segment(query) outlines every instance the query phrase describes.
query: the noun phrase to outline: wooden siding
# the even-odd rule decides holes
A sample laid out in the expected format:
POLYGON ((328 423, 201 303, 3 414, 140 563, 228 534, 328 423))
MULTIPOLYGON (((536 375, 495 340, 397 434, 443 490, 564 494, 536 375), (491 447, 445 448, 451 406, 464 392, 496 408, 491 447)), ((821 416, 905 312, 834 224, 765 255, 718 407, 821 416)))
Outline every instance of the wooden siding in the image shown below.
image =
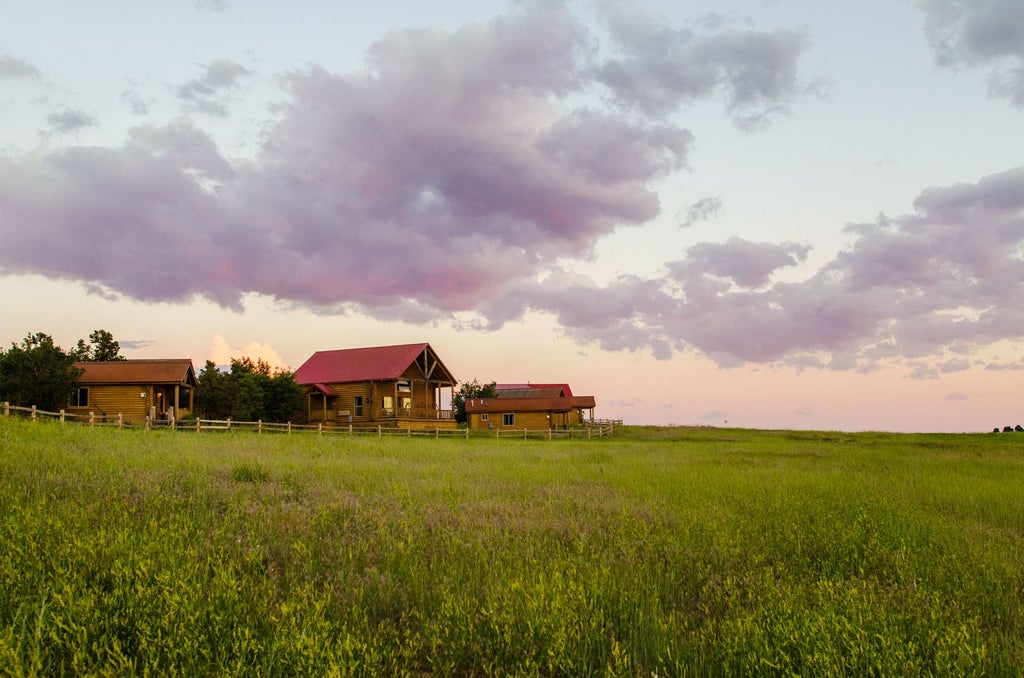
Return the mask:
POLYGON ((577 408, 561 412, 516 412, 514 399, 508 399, 508 409, 503 412, 476 412, 468 413, 467 423, 471 429, 516 429, 545 430, 551 428, 565 428, 571 425, 582 424, 585 420, 581 409, 577 408), (511 427, 503 424, 504 414, 515 414, 515 422, 511 427), (488 419, 482 419, 485 414, 488 419))
MULTIPOLYGON (((80 388, 88 388, 88 405, 84 407, 69 406, 67 412, 79 416, 87 416, 91 413, 99 417, 115 417, 120 414, 132 421, 144 421, 150 412, 150 408, 156 408, 160 416, 167 408, 174 405, 174 386, 130 385, 114 385, 85 385, 80 388)), ((178 413, 179 418, 189 412, 189 389, 179 388, 180 407, 178 413)))
MULTIPOLYGON (((421 373, 416 365, 412 365, 403 374, 401 379, 390 381, 335 383, 324 384, 335 392, 337 396, 326 396, 326 419, 324 415, 324 395, 315 391, 307 395, 307 421, 341 425, 365 425, 378 422, 411 421, 422 423, 450 420, 450 411, 437 416, 437 389, 442 387, 441 383, 424 381, 421 373), (362 417, 355 414, 355 398, 360 396, 364 398, 362 417), (398 381, 410 381, 410 391, 398 391, 398 381), (409 398, 408 408, 402 408, 402 398, 409 398), (385 398, 390 398, 390 407, 385 409, 385 398)), ((426 428, 432 428, 433 424, 425 424, 426 428)))

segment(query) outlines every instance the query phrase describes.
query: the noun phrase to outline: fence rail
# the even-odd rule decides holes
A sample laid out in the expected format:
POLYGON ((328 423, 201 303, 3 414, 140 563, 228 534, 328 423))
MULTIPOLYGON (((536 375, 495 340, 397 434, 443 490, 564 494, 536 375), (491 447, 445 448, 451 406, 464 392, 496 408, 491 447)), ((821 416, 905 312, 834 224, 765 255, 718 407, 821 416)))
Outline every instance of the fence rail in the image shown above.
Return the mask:
POLYGON ((325 435, 359 435, 449 438, 511 438, 528 440, 585 439, 609 437, 614 433, 614 427, 622 425, 622 420, 599 419, 584 423, 580 428, 560 429, 508 429, 482 430, 439 428, 428 428, 342 425, 338 426, 326 426, 322 423, 308 424, 281 423, 257 421, 253 422, 226 420, 193 419, 179 420, 151 419, 147 417, 144 422, 131 421, 122 415, 77 415, 65 411, 53 412, 31 407, 19 407, 4 401, 1 411, 4 417, 17 416, 34 420, 47 419, 82 425, 123 428, 165 429, 177 431, 207 432, 230 431, 289 434, 298 433, 325 435))

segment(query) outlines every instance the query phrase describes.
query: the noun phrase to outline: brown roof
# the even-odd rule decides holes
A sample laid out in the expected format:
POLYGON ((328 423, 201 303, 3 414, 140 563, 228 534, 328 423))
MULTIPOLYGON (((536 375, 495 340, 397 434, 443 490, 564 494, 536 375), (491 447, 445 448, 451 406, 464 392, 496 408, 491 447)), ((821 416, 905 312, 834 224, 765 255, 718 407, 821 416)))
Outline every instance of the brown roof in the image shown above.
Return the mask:
POLYGON ((570 398, 566 397, 540 398, 501 398, 467 399, 465 403, 466 412, 563 412, 578 408, 594 408, 596 404, 594 396, 575 396, 570 398))
POLYGON ((76 362, 75 367, 84 370, 77 383, 84 385, 97 384, 177 384, 195 386, 196 381, 191 359, 178 359, 129 360, 100 362, 76 362))
POLYGON ((319 351, 306 360, 294 373, 295 382, 302 385, 346 383, 397 379, 426 352, 436 361, 437 372, 431 375, 431 381, 454 384, 455 380, 427 343, 405 345, 319 351))

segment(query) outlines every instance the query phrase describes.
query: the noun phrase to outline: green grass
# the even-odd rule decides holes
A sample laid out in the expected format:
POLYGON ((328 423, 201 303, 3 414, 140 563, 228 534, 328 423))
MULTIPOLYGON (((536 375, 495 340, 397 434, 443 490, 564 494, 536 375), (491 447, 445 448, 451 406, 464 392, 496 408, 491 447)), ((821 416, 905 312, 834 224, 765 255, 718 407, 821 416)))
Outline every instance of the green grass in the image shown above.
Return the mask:
POLYGON ((1013 675, 1024 661, 1024 435, 909 435, 622 427, 612 439, 551 441, 395 439, 109 430, 0 418, 0 675, 661 675, 1013 675))

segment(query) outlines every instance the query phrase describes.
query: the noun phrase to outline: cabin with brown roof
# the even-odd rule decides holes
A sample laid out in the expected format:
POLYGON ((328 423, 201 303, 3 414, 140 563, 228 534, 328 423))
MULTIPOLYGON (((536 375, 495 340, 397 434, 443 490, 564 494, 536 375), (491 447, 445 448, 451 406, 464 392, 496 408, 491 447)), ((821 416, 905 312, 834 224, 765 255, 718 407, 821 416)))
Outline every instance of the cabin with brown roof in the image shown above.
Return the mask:
POLYGON ((295 382, 306 387, 307 399, 306 415, 308 423, 322 423, 328 426, 366 425, 407 428, 456 428, 451 409, 441 409, 442 389, 450 389, 449 403, 457 382, 428 343, 413 344, 320 351, 315 353, 294 372, 295 382))
POLYGON ((532 430, 565 429, 594 420, 593 412, 596 405, 595 396, 574 396, 568 384, 528 384, 497 384, 496 389, 497 397, 489 398, 466 399, 465 406, 468 426, 472 429, 528 429, 532 430))
POLYGON ((73 365, 82 371, 67 411, 78 416, 115 417, 120 414, 130 421, 141 421, 149 417, 178 419, 192 413, 196 378, 191 359, 126 360, 91 362, 77 362, 73 365))

